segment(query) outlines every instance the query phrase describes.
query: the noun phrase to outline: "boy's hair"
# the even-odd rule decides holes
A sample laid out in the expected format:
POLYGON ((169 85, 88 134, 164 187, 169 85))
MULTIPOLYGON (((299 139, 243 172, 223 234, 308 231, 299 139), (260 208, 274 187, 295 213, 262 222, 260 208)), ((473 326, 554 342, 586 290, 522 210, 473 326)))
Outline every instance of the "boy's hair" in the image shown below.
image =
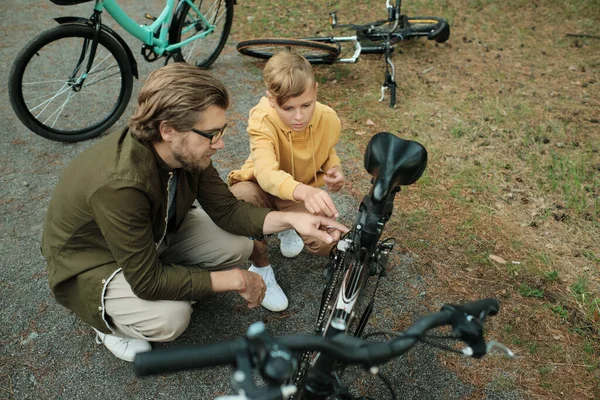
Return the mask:
POLYGON ((164 66, 152 72, 139 92, 138 103, 134 112, 129 122, 129 126, 132 136, 141 141, 150 142, 158 142, 162 140, 160 132, 160 124, 163 120, 176 130, 182 132, 190 130, 197 123, 201 120, 202 112, 213 105, 226 110, 230 103, 229 95, 223 83, 214 77, 208 72, 190 64, 178 62, 164 66))
POLYGON ((313 68, 306 58, 295 53, 289 52, 279 52, 271 57, 264 67, 263 74, 263 78, 268 91, 275 98, 278 105, 282 105, 291 98, 299 96, 311 85, 316 84, 313 68))

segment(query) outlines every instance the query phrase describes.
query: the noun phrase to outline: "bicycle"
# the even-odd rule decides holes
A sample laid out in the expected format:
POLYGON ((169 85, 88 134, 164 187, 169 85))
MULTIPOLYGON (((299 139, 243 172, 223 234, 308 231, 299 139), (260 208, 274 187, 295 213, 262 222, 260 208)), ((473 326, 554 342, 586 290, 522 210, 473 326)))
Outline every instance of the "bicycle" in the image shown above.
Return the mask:
MULTIPOLYGON (((485 342, 483 327, 486 317, 498 314, 499 305, 496 299, 484 299, 460 305, 444 305, 439 312, 427 315, 414 323, 403 333, 393 332, 376 332, 375 334, 392 335, 394 339, 384 342, 373 342, 341 334, 331 338, 307 335, 298 335, 273 338, 266 330, 263 322, 257 322, 249 326, 245 337, 225 342, 194 347, 156 350, 137 354, 134 363, 134 370, 138 376, 144 376, 224 365, 233 365, 236 369, 230 382, 238 395, 218 397, 214 400, 266 400, 285 399, 297 393, 298 386, 285 384, 297 364, 295 352, 318 351, 330 358, 347 365, 358 365, 382 380, 390 392, 391 398, 395 400, 396 396, 391 383, 380 371, 381 365, 408 352, 416 343, 421 342, 469 357, 480 358, 487 354, 494 348, 500 348, 509 358, 514 356, 512 351, 496 341, 485 342), (458 350, 444 345, 440 345, 429 339, 444 340, 460 340, 467 344, 465 348, 458 350), (451 335, 426 335, 429 330, 448 325, 452 327, 451 335), (252 378, 254 371, 258 371, 268 386, 259 387, 252 378)), ((322 400, 330 398, 343 400, 368 399, 364 397, 355 397, 335 379, 331 378, 337 389, 331 398, 326 390, 303 392, 299 400, 322 400)), ((310 387, 305 384, 300 390, 310 387)))
POLYGON ((234 385, 238 391, 253 399, 281 398, 295 394, 295 400, 338 398, 351 399, 340 379, 348 365, 359 364, 371 368, 402 354, 418 341, 422 341, 426 330, 451 323, 461 338, 467 342, 472 350, 471 355, 479 357, 489 350, 485 345, 479 321, 492 311, 497 312, 497 302, 489 300, 462 306, 445 307, 441 312, 416 323, 402 336, 389 345, 394 351, 384 351, 381 344, 368 344, 361 339, 374 308, 374 299, 381 277, 385 276, 389 254, 394 247, 395 239, 380 240, 386 223, 392 215, 394 199, 401 187, 415 183, 426 169, 427 151, 420 143, 399 138, 390 133, 380 132, 372 137, 367 146, 364 159, 364 167, 372 177, 372 186, 360 204, 356 221, 351 229, 338 243, 337 250, 325 268, 326 279, 314 334, 274 340, 261 329, 251 326, 246 338, 223 344, 204 346, 195 349, 154 351, 140 355, 135 362, 137 372, 141 375, 217 365, 234 364, 242 374, 234 373, 234 385), (247 377, 251 376, 251 367, 257 367, 274 387, 259 389, 247 377), (365 296, 369 285, 374 287, 371 296, 365 296), (298 352, 297 357, 289 355, 289 351, 298 352), (372 352, 365 350, 372 347, 377 349, 372 352))
MULTIPOLYGON (((213 64, 225 45, 232 25, 234 0, 166 0, 164 8, 157 18, 147 13, 146 18, 151 21, 150 25, 139 25, 121 9, 116 0, 94 0, 95 4, 91 18, 67 17, 55 18, 58 26, 42 32, 29 42, 16 57, 9 74, 9 98, 14 111, 23 124, 33 132, 48 139, 66 142, 75 142, 95 137, 104 132, 116 122, 126 109, 133 90, 133 77, 138 78, 137 62, 130 48, 119 34, 101 22, 104 9, 126 31, 142 42, 142 55, 146 61, 151 62, 164 58, 165 64, 172 60, 179 62, 194 62, 198 67, 207 68, 213 64)), ((60 7, 93 1, 89 0, 49 0, 60 7)))
POLYGON ((419 16, 411 17, 401 13, 401 0, 396 0, 392 7, 390 0, 386 0, 386 6, 388 15, 387 19, 360 25, 350 24, 337 24, 337 12, 329 12, 330 27, 354 30, 355 34, 351 36, 310 37, 293 39, 285 38, 270 38, 242 40, 237 45, 237 51, 244 55, 261 59, 268 59, 279 51, 289 51, 293 50, 304 56, 312 64, 356 63, 362 54, 383 54, 385 58, 385 77, 381 89, 380 101, 384 100, 386 89, 390 94, 390 107, 394 108, 396 104, 396 92, 395 67, 391 59, 392 54, 396 44, 403 41, 425 36, 430 40, 434 40, 439 43, 446 42, 450 35, 450 26, 444 18, 419 16), (347 52, 342 53, 342 47, 343 43, 351 43, 353 54, 346 58, 347 52))

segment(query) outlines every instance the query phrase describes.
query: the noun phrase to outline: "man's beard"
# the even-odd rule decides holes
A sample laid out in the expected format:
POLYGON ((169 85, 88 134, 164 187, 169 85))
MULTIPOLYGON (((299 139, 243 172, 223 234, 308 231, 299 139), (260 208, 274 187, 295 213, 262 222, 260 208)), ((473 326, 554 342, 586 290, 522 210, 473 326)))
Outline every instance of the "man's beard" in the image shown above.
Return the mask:
POLYGON ((187 140, 182 140, 176 147, 173 152, 173 156, 176 161, 181 164, 182 168, 186 171, 199 174, 207 168, 210 164, 210 157, 197 160, 191 160, 183 154, 183 148, 187 147, 187 140))

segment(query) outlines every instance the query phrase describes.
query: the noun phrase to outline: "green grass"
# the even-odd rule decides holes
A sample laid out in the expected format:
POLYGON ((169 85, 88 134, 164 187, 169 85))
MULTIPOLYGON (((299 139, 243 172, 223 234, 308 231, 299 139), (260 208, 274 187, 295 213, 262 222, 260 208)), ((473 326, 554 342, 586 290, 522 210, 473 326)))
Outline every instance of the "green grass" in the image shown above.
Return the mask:
MULTIPOLYGON (((597 368, 600 318, 600 288, 598 284, 600 221, 600 145, 595 132, 599 125, 590 123, 590 118, 598 118, 600 40, 566 37, 565 32, 598 34, 600 2, 593 0, 572 1, 480 0, 413 0, 402 2, 407 14, 442 15, 451 21, 452 36, 448 45, 436 45, 423 39, 399 44, 394 56, 398 86, 398 104, 395 110, 377 101, 383 74, 383 60, 373 56, 361 57, 360 63, 314 67, 319 85, 319 100, 334 107, 342 121, 342 140, 348 163, 362 163, 362 151, 372 133, 385 130, 423 143, 430 153, 428 170, 415 187, 409 189, 411 207, 400 214, 400 206, 386 228, 417 258, 438 260, 460 276, 466 264, 483 274, 479 289, 502 297, 510 305, 497 317, 499 338, 524 348, 524 354, 536 355, 516 361, 520 370, 538 378, 520 384, 549 398, 561 398, 576 391, 576 381, 592 378, 583 367, 558 385, 553 379, 569 372, 551 368, 555 353, 597 368), (514 322, 514 315, 527 316, 540 313, 551 314, 551 328, 540 325, 532 332, 529 324, 514 322), (556 329, 566 338, 561 349, 552 347, 556 329), (509 262, 502 266, 489 262, 489 253, 503 257, 509 262), (367 118, 378 124, 373 128, 366 126, 367 118), (426 74, 421 73, 430 66, 435 68, 426 74)), ((260 37, 272 27, 285 37, 339 34, 328 26, 327 11, 337 10, 340 23, 372 21, 386 17, 383 0, 321 2, 314 0, 269 4, 248 0, 237 4, 239 27, 232 35, 260 37), (256 19, 247 23, 243 9, 256 19)), ((456 287, 437 287, 440 296, 465 296, 473 282, 456 287)))
POLYGON ((559 275, 558 271, 554 270, 553 271, 547 272, 545 273, 545 277, 547 281, 551 282, 555 282, 558 280, 559 276, 559 275))
POLYGON ((538 298, 543 298, 544 296, 544 291, 540 289, 530 287, 527 283, 522 283, 518 288, 519 293, 521 293, 521 295, 525 297, 538 298))
POLYGON ((558 316, 560 318, 564 320, 568 320, 568 311, 563 308, 563 307, 559 305, 557 306, 551 307, 552 312, 558 316))

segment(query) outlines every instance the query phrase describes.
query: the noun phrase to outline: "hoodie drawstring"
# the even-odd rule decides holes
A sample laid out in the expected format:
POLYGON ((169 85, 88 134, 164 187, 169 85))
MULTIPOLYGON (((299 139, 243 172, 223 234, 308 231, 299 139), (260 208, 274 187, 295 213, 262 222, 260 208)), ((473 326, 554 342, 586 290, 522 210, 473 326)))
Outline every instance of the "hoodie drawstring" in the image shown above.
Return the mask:
POLYGON ((309 133, 311 140, 311 145, 312 149, 311 154, 313 166, 314 187, 318 187, 317 175, 315 158, 314 153, 315 155, 314 137, 313 134, 312 125, 309 125, 309 133))
POLYGON ((293 142, 291 138, 292 131, 288 131, 286 134, 286 138, 287 137, 290 144, 291 159, 292 167, 292 178, 295 179, 295 174, 294 155, 293 142))

